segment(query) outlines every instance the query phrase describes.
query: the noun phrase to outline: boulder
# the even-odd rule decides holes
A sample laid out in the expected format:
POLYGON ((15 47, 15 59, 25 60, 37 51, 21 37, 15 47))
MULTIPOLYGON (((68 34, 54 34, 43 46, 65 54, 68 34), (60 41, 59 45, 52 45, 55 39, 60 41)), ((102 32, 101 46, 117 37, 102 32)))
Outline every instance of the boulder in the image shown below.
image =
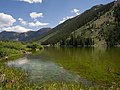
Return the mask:
POLYGON ((3 83, 5 80, 5 74, 0 74, 0 83, 3 83))

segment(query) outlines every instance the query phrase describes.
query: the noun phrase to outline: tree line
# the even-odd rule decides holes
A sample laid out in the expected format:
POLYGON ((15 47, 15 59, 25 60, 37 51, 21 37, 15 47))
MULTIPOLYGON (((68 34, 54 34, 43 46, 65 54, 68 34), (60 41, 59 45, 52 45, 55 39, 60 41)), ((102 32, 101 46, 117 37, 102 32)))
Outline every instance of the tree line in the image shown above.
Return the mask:
POLYGON ((90 37, 85 37, 87 38, 82 37, 79 35, 75 35, 75 32, 73 32, 68 39, 64 40, 66 39, 61 40, 60 43, 61 46, 65 45, 67 46, 71 46, 78 47, 76 46, 85 47, 88 46, 86 47, 94 45, 94 40, 90 37))

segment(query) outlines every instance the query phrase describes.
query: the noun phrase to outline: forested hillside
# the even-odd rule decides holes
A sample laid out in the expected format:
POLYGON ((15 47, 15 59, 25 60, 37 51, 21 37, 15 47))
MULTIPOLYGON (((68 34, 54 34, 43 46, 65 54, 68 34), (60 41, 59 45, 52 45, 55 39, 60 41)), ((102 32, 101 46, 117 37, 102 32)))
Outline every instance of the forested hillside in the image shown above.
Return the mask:
POLYGON ((69 45, 78 46, 76 45, 85 46, 89 46, 93 45, 97 46, 101 45, 108 46, 115 46, 120 44, 120 23, 119 25, 120 19, 120 6, 118 3, 116 6, 116 3, 114 7, 113 7, 108 11, 104 14, 103 15, 99 15, 99 17, 95 20, 93 20, 85 24, 85 25, 71 33, 71 34, 67 40, 63 41, 59 44, 66 45, 64 44, 69 45))
POLYGON ((72 33, 85 25, 90 22, 93 21, 97 20, 103 15, 107 12, 109 12, 114 5, 114 2, 112 2, 106 5, 99 5, 95 6, 81 14, 82 15, 79 15, 73 18, 68 20, 54 28, 49 32, 42 36, 40 38, 39 42, 41 42, 43 44, 52 44, 61 43, 62 45, 66 43, 66 40, 71 36, 71 32, 72 33))
POLYGON ((99 4, 101 5, 97 5, 86 11, 80 15, 77 16, 73 18, 68 20, 54 28, 49 32, 41 36, 39 42, 41 42, 43 44, 55 44, 62 45, 79 46, 100 46, 98 45, 112 46, 119 45, 120 43, 120 24, 119 26, 120 18, 120 6, 119 1, 115 1, 117 2, 112 2, 105 5, 99 4))

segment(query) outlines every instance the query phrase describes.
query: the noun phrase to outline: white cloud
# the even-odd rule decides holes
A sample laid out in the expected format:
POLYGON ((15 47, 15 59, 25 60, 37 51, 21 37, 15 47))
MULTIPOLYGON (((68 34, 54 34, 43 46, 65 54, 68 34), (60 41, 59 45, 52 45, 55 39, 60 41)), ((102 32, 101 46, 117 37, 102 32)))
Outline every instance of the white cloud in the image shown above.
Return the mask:
POLYGON ((36 19, 32 22, 29 22, 25 21, 21 18, 18 19, 22 25, 32 27, 39 27, 48 25, 50 23, 43 23, 39 21, 36 19))
POLYGON ((64 22, 69 19, 73 18, 75 16, 66 16, 68 17, 64 17, 59 23, 60 24, 64 22))
POLYGON ((21 32, 26 32, 31 30, 33 29, 28 29, 19 25, 15 26, 13 26, 5 28, 5 27, 1 29, 4 31, 8 31, 21 32))
POLYGON ((10 15, 4 13, 0 13, 0 27, 8 26, 12 26, 14 22, 15 24, 16 20, 10 15))
POLYGON ((72 18, 75 17, 75 16, 80 14, 80 11, 78 9, 73 9, 71 12, 76 14, 73 16, 68 16, 63 18, 59 23, 60 24, 66 21, 67 20, 72 18))
POLYGON ((18 19, 21 24, 25 26, 26 25, 28 24, 26 20, 25 22, 22 18, 20 18, 18 19))
POLYGON ((80 13, 81 12, 77 9, 74 9, 70 12, 76 13, 74 14, 79 15, 80 13))
POLYGON ((50 23, 44 23, 37 21, 35 22, 31 22, 29 23, 29 27, 34 27, 45 26, 49 24, 50 23))
POLYGON ((42 3, 42 0, 20 0, 18 1, 23 1, 29 3, 42 3))
POLYGON ((33 20, 34 19, 38 18, 43 17, 43 13, 32 12, 31 14, 30 12, 30 16, 33 20))

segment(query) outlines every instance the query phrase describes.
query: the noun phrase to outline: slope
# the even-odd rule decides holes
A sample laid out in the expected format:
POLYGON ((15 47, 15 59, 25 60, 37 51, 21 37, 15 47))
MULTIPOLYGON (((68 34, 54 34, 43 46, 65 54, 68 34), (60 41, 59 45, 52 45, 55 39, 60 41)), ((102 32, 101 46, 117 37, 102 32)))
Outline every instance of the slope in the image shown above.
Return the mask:
POLYGON ((49 32, 44 35, 43 35, 39 38, 38 42, 41 42, 43 44, 57 44, 55 43, 62 41, 60 40, 65 40, 70 36, 71 32, 72 32, 78 29, 83 26, 87 23, 93 20, 97 20, 99 16, 101 16, 111 9, 114 5, 114 2, 113 2, 111 3, 110 3, 106 5, 99 5, 95 6, 90 9, 86 11, 80 15, 68 20, 54 28, 49 32))
POLYGON ((70 37, 67 39, 68 45, 71 45, 71 43, 72 42, 72 46, 73 44, 74 46, 79 45, 87 45, 102 46, 100 45, 106 46, 104 45, 109 46, 115 46, 120 44, 120 17, 119 18, 120 14, 120 4, 117 2, 115 2, 113 7, 111 9, 101 16, 97 17, 99 18, 95 20, 93 20, 87 23, 83 26, 75 31, 71 33, 70 37), (70 41, 73 36, 74 38, 74 40, 72 41, 70 41))

